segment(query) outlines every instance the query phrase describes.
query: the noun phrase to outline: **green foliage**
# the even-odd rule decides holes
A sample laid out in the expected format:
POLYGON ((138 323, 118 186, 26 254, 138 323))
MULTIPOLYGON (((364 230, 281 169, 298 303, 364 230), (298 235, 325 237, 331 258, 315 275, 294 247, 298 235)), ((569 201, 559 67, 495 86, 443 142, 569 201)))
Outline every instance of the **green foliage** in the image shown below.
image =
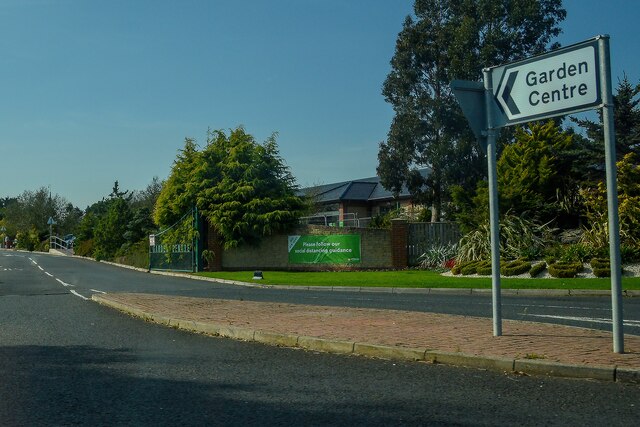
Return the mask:
POLYGON ((160 182, 158 178, 154 178, 144 191, 136 192, 122 189, 116 180, 109 196, 95 203, 87 208, 81 220, 76 228, 76 235, 77 239, 74 248, 75 254, 99 259, 132 258, 136 260, 125 263, 141 264, 143 256, 137 253, 141 251, 148 253, 148 235, 154 233, 156 227, 152 219, 151 210, 159 192, 160 182))
POLYGON ((156 175, 144 190, 134 192, 131 202, 131 206, 134 211, 140 209, 146 209, 151 213, 154 209, 158 198, 164 184, 156 175))
MULTIPOLYGON (((534 253, 541 253, 548 242, 548 226, 540 225, 517 216, 506 214, 500 223, 500 249, 501 257, 509 259, 517 258, 534 253)), ((463 236, 458 246, 457 259, 461 261, 485 259, 490 258, 491 254, 490 237, 490 228, 488 222, 483 224, 473 231, 463 236)))
MULTIPOLYGON (((623 263, 636 263, 640 262, 640 245, 630 245, 622 244, 620 248, 621 254, 621 258, 623 263)), ((608 251, 607 254, 608 256, 608 251)))
POLYGON ((611 275, 611 271, 610 267, 601 267, 597 268, 593 268, 593 273, 597 278, 610 277, 611 275))
MULTIPOLYGON (((500 210, 518 216, 525 216, 538 223, 551 223, 572 224, 577 223, 581 209, 578 190, 581 174, 571 169, 576 160, 570 149, 576 145, 577 137, 569 132, 564 132, 552 121, 545 123, 533 123, 528 127, 517 127, 515 134, 515 142, 505 146, 497 162, 498 186, 500 210)), ((451 197, 455 205, 454 216, 464 230, 471 231, 484 222, 488 222, 489 212, 489 196, 487 181, 478 181, 475 192, 469 191, 460 186, 451 187, 451 197)), ((540 256, 534 253, 532 257, 540 256)))
POLYGON ((53 227, 53 233, 61 235, 73 232, 79 221, 80 211, 62 197, 58 195, 52 195, 47 187, 42 187, 34 191, 25 191, 15 199, 9 199, 5 201, 2 209, 3 221, 8 236, 18 237, 18 245, 25 249, 34 250, 38 249, 40 242, 48 239, 49 235, 48 219, 53 218, 56 223, 53 227))
POLYGON ((457 263, 451 270, 452 274, 457 275, 470 275, 475 274, 486 275, 491 274, 491 260, 476 260, 474 261, 469 261, 457 263))
MULTIPOLYGON (((271 271, 264 275, 262 283, 299 286, 301 288, 305 286, 341 286, 364 287, 388 287, 391 282, 397 287, 426 288, 491 289, 492 282, 491 278, 475 277, 446 276, 436 271, 407 269, 408 270, 378 271, 351 271, 313 272, 271 271)), ((606 279, 588 278, 580 278, 560 280, 532 280, 528 278, 505 278, 501 281, 503 289, 568 289, 610 290, 610 281, 606 279)), ((227 272, 199 273, 200 276, 219 278, 230 280, 250 282, 255 270, 227 272)), ((635 290, 640 289, 640 278, 623 277, 623 286, 624 290, 635 290)))
POLYGON ((578 273, 582 271, 584 267, 582 262, 567 262, 561 261, 549 265, 548 267, 550 275, 557 278, 571 278, 576 277, 578 273))
POLYGON ((96 248, 96 257, 103 259, 108 259, 113 258, 126 241, 125 234, 127 230, 127 226, 132 216, 128 203, 124 198, 115 198, 110 201, 106 215, 99 219, 96 226, 94 243, 96 248))
POLYGON ((449 245, 438 245, 431 248, 419 257, 420 263, 420 268, 426 269, 443 268, 445 263, 449 260, 455 257, 457 250, 457 244, 451 244, 449 245))
POLYGON ((592 268, 606 268, 610 267, 610 260, 606 258, 594 258, 590 260, 590 264, 592 268))
POLYGON ((94 242, 94 238, 79 240, 75 243, 74 248, 74 254, 80 256, 87 257, 91 257, 93 254, 95 249, 94 242))
POLYGON ((149 242, 147 238, 145 238, 133 244, 127 245, 126 248, 120 250, 118 255, 115 257, 115 261, 119 263, 145 269, 149 267, 149 242))
MULTIPOLYGON (((616 93, 613 97, 614 103, 614 111, 613 109, 617 160, 623 159, 627 154, 633 153, 640 156, 640 108, 638 108, 640 101, 640 84, 633 85, 629 81, 626 74, 618 85, 616 93)), ((586 131, 587 136, 594 146, 600 147, 604 147, 604 135, 602 121, 601 112, 599 109, 598 113, 601 119, 596 122, 588 119, 571 119, 586 131)), ((604 165, 604 150, 600 149, 594 152, 597 165, 604 165)))
POLYGON ((18 231, 16 235, 17 244, 17 248, 29 251, 33 251, 37 249, 40 244, 40 234, 38 230, 33 226, 32 228, 26 231, 18 231))
POLYGON ((196 204, 196 198, 201 189, 201 184, 204 179, 205 165, 194 139, 186 138, 184 147, 179 153, 174 163, 169 177, 164 184, 157 199, 154 212, 154 222, 164 228, 170 226, 180 220, 186 213, 191 211, 196 204))
POLYGON ((215 257, 216 255, 214 251, 209 249, 206 249, 202 251, 202 257, 206 263, 207 269, 211 269, 214 263, 215 257))
POLYGON ((466 122, 448 84, 454 79, 480 80, 482 68, 544 51, 552 38, 561 33, 558 25, 566 15, 559 0, 498 0, 492 1, 416 0, 414 6, 415 19, 407 17, 397 39, 395 52, 391 62, 391 70, 383 86, 383 96, 393 106, 395 114, 386 141, 380 144, 378 173, 384 186, 398 193, 404 184, 418 202, 430 204, 433 222, 439 220, 447 200, 449 186, 456 183, 470 192, 484 173, 484 156, 469 128, 460 124, 466 122), (430 167, 429 175, 425 177, 417 171, 422 166, 430 167))
POLYGON ((484 275, 482 276, 491 275, 492 273, 492 268, 491 261, 489 260, 484 260, 479 263, 476 268, 476 273, 479 275, 484 275))
POLYGON ((406 218, 406 213, 403 209, 399 208, 398 209, 394 209, 382 215, 378 215, 374 216, 369 224, 369 228, 387 229, 391 228, 391 220, 399 218, 406 218))
POLYGON ((295 224, 307 207, 303 199, 295 195, 295 181, 278 152, 274 134, 264 144, 260 144, 240 126, 227 134, 220 130, 208 132, 207 145, 200 151, 193 140, 187 139, 158 198, 155 211, 155 221, 163 227, 172 225, 195 206, 215 230, 227 249, 241 244, 257 242, 263 237, 286 229, 295 224))
POLYGON ((532 218, 539 222, 548 222, 558 214, 558 191, 572 191, 577 192, 577 185, 569 180, 570 163, 562 162, 564 153, 572 144, 572 135, 562 132, 552 120, 544 124, 538 123, 531 124, 528 129, 521 127, 516 128, 515 142, 505 147, 497 163, 498 183, 501 207, 505 210, 510 210, 516 214, 529 213, 532 218))
POLYGON ((501 270, 500 268, 501 275, 506 276, 514 276, 522 274, 529 272, 532 267, 531 262, 521 259, 510 261, 505 263, 501 265, 501 270))
MULTIPOLYGON (((624 158, 617 162, 617 174, 620 234, 621 244, 633 246, 640 246, 640 167, 637 156, 633 153, 625 154, 624 158)), ((593 247, 603 247, 608 245, 608 225, 607 192, 605 182, 600 182, 594 187, 582 189, 580 194, 583 198, 587 216, 590 226, 583 235, 583 242, 593 247)))
POLYGON ((611 277, 611 271, 610 260, 607 258, 594 258, 590 261, 590 265, 593 271, 593 274, 597 277, 611 277))
POLYGON ((462 262, 467 261, 485 259, 489 258, 491 254, 490 231, 488 224, 482 224, 478 229, 465 234, 460 240, 456 257, 457 260, 462 262))
POLYGON ((475 262, 470 262, 461 266, 460 269, 460 274, 465 275, 470 275, 475 274, 477 273, 477 269, 479 265, 482 261, 473 261, 475 262))
POLYGON ((547 263, 545 262, 540 262, 535 264, 534 264, 529 271, 529 273, 532 278, 535 278, 547 268, 547 263))
POLYGON ((558 257, 558 261, 563 262, 585 262, 591 258, 596 254, 592 247, 579 243, 578 244, 574 244, 562 246, 558 257))

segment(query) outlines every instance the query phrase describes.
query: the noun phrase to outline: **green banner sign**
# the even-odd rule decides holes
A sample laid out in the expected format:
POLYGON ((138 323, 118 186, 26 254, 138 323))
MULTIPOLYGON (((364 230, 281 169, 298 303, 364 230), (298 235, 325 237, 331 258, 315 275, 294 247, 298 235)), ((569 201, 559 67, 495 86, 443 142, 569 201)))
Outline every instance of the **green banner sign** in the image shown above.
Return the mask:
POLYGON ((360 235, 310 235, 302 236, 299 235, 295 236, 288 236, 288 245, 289 263, 294 264, 347 264, 360 263, 361 259, 361 244, 360 235))

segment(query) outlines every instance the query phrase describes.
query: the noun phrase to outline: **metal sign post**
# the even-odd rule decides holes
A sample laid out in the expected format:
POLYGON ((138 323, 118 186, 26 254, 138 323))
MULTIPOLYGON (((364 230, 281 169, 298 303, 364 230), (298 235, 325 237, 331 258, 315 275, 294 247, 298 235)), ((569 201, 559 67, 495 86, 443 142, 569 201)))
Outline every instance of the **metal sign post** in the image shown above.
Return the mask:
POLYGON ((616 175, 615 133, 613 118, 613 101, 611 87, 609 43, 609 36, 599 36, 590 40, 520 61, 484 69, 484 98, 480 93, 480 82, 457 81, 451 82, 451 88, 482 147, 486 146, 488 161, 492 276, 493 322, 494 336, 502 335, 499 236, 499 218, 496 161, 496 132, 499 128, 602 107, 605 145, 609 237, 610 245, 611 287, 614 352, 624 353, 621 277, 620 243, 616 175))
POLYGON ((486 115, 486 127, 488 172, 489 190, 490 224, 491 259, 492 281, 493 334, 495 336, 502 336, 501 294, 500 259, 499 211, 498 196, 497 173, 497 139, 492 105, 493 103, 493 92, 489 69, 483 70, 484 76, 486 115))
POLYGON ((608 223, 610 255, 611 286, 613 347, 615 353, 624 353, 623 319, 621 277, 620 232, 619 228, 618 197, 616 177, 616 160, 613 106, 613 99, 611 87, 609 44, 609 37, 598 38, 598 44, 600 55, 600 70, 602 81, 602 98, 604 102, 602 106, 602 115, 604 132, 608 218, 608 223))

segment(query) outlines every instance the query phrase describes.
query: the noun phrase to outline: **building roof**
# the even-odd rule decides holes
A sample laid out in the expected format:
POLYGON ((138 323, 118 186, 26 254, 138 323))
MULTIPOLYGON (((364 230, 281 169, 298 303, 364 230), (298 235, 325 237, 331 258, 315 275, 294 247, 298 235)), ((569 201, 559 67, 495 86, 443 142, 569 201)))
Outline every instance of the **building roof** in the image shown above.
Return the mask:
MULTIPOLYGON (((366 202, 390 200, 394 200, 393 192, 387 189, 382 186, 380 176, 373 177, 316 186, 304 188, 299 190, 299 195, 314 197, 318 203, 332 203, 344 201, 357 201, 366 202)), ((406 199, 412 196, 404 185, 397 199, 406 199)), ((429 172, 428 168, 418 169, 422 175, 426 177, 429 172)))

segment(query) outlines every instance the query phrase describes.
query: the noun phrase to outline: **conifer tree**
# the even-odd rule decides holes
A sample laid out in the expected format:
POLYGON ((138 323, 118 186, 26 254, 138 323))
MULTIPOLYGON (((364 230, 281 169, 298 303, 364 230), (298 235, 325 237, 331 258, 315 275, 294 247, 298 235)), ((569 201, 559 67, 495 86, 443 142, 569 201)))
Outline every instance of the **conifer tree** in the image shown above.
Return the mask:
POLYGON ((482 68, 511 61, 544 51, 560 32, 558 25, 567 15, 559 0, 416 0, 414 4, 414 16, 407 17, 397 39, 395 53, 391 61, 391 70, 383 86, 383 96, 393 107, 395 114, 388 135, 388 139, 380 144, 378 173, 386 187, 398 194, 405 184, 418 201, 432 205, 432 220, 439 220, 451 184, 458 184, 469 190, 475 188, 477 180, 487 173, 483 156, 448 86, 453 79, 481 80, 482 68), (429 168, 430 174, 425 178, 416 171, 423 167, 429 168))

